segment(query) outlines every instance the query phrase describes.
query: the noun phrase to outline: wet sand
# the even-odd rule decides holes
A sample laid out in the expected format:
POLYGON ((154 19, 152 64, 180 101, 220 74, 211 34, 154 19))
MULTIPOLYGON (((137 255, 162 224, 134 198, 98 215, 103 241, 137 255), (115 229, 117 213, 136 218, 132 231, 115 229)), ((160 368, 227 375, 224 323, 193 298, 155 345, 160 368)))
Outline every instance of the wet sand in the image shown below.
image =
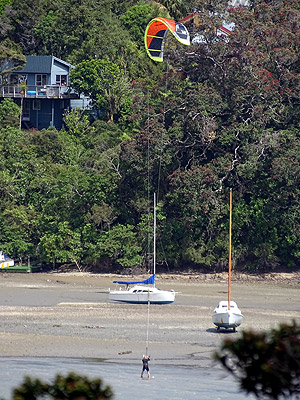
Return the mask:
MULTIPOLYGON (((95 358, 117 363, 135 363, 140 359, 146 348, 147 306, 113 303, 108 301, 108 290, 116 276, 84 273, 36 273, 30 274, 0 273, 0 349, 2 356, 95 358)), ((269 276, 261 280, 235 276, 232 285, 232 300, 236 301, 244 316, 243 324, 236 333, 225 331, 218 333, 212 323, 212 313, 219 300, 226 300, 227 294, 226 275, 202 276, 165 276, 157 277, 157 287, 178 292, 174 303, 170 305, 151 305, 150 310, 149 339, 149 352, 156 364, 179 365, 206 367, 212 364, 212 354, 219 346, 224 338, 234 338, 239 336, 241 331, 250 329, 258 331, 277 327, 278 323, 296 321, 300 324, 300 274, 285 274, 279 279, 269 276)))

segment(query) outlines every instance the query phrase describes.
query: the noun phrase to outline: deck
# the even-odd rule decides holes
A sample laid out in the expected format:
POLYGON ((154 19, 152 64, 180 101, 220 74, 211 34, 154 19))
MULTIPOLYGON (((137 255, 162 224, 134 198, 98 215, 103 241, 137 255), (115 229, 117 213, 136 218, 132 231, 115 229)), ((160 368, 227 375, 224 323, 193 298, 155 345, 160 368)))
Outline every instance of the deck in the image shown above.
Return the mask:
POLYGON ((9 98, 37 98, 41 99, 45 98, 50 99, 70 99, 72 98, 75 99, 80 97, 78 95, 71 91, 70 87, 66 86, 53 85, 37 86, 27 86, 25 91, 20 85, 4 85, 0 87, 0 97, 9 98))

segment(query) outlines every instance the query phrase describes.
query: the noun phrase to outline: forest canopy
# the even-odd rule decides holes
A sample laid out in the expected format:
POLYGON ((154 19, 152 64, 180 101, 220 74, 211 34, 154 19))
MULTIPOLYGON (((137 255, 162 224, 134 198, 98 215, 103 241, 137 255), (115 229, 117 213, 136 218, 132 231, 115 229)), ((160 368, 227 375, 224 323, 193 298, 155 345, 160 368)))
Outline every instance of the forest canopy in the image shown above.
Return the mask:
POLYGON ((125 1, 64 0, 60 1, 13 0, 0 3, 0 45, 3 50, 0 63, 1 72, 10 60, 23 64, 25 55, 53 55, 75 65, 71 76, 74 89, 91 97, 95 108, 101 113, 89 113, 79 109, 65 110, 64 127, 59 131, 53 128, 41 131, 18 129, 20 110, 10 99, 0 102, 0 194, 1 250, 16 259, 32 259, 55 267, 68 262, 83 267, 93 266, 100 272, 108 268, 116 272, 126 269, 151 270, 151 249, 148 244, 152 230, 153 192, 157 193, 158 268, 182 270, 189 268, 204 268, 209 271, 220 271, 226 266, 228 255, 229 189, 233 189, 233 231, 232 246, 234 267, 251 271, 298 266, 300 258, 300 8, 297 0, 254 0, 231 5, 222 0, 168 1, 125 1), (169 34, 164 50, 164 63, 155 63, 149 58, 144 47, 144 32, 150 20, 159 16, 178 21, 194 11, 198 11, 197 17, 185 23, 191 37, 191 47, 182 46, 169 34), (229 26, 231 34, 220 34, 219 26, 229 26))

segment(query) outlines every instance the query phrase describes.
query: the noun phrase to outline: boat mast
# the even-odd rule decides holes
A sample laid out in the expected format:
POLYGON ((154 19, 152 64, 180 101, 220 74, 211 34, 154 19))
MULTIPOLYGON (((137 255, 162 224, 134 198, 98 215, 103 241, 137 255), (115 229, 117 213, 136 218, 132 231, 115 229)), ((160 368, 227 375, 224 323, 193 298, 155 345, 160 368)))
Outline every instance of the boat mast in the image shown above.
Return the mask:
POLYGON ((229 225, 229 265, 228 284, 228 310, 230 310, 230 306, 231 288, 231 241, 232 223, 232 189, 230 189, 230 206, 229 225))
POLYGON ((153 285, 155 288, 155 282, 156 264, 156 193, 154 193, 154 224, 153 239, 154 243, 153 244, 153 267, 154 281, 153 285))

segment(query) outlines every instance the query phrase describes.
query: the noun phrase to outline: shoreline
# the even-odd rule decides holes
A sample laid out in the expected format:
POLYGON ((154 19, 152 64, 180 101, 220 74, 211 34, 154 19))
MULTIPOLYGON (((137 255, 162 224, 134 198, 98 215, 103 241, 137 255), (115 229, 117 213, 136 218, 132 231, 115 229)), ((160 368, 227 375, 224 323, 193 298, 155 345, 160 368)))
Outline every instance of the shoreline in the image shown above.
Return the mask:
MULTIPOLYGON (((253 272, 250 271, 248 272, 237 271, 233 269, 232 272, 232 279, 234 277, 247 280, 248 279, 259 280, 267 278, 276 279, 300 279, 300 270, 286 271, 253 272)), ((156 273, 156 277, 161 277, 164 279, 174 278, 175 279, 191 279, 195 278, 200 279, 215 279, 221 276, 227 276, 229 271, 217 272, 213 271, 209 272, 190 270, 182 272, 177 271, 169 272, 164 272, 156 273)), ((82 270, 66 268, 61 268, 61 269, 45 272, 36 272, 39 273, 61 274, 76 275, 83 275, 83 274, 96 276, 109 277, 130 277, 135 279, 135 277, 141 277, 151 275, 151 272, 139 273, 134 274, 132 273, 125 273, 120 274, 109 272, 95 272, 87 270, 82 270)))
MULTIPOLYGON (((92 277, 96 279, 107 278, 111 279, 111 281, 120 279, 125 280, 142 280, 147 278, 152 273, 144 273, 134 274, 130 273, 126 274, 107 273, 100 273, 91 271, 79 270, 67 268, 62 268, 57 270, 30 272, 15 272, 11 269, 0 269, 0 281, 2 276, 7 277, 11 275, 18 276, 30 275, 37 276, 56 276, 83 277, 92 277)), ((231 282, 249 283, 262 282, 270 282, 287 283, 293 285, 300 285, 300 271, 285 272, 287 271, 280 272, 276 271, 256 273, 257 272, 239 272, 232 270, 231 282)), ((228 279, 228 272, 202 272, 188 271, 183 273, 176 272, 162 273, 156 274, 156 280, 163 281, 204 282, 224 281, 228 279)))
MULTIPOLYGON (((43 275, 72 276, 76 277, 87 276, 98 278, 123 279, 137 280, 144 279, 152 273, 144 273, 134 274, 130 273, 126 274, 106 273, 99 273, 91 271, 81 271, 73 269, 62 269, 50 271, 43 271, 28 273, 15 273, 11 271, 1 269, 0 274, 1 278, 1 271, 5 275, 15 274, 14 275, 30 274, 38 276, 39 275, 43 275)), ((288 282, 300 285, 300 271, 285 272, 272 271, 274 272, 263 272, 259 273, 253 272, 237 272, 233 270, 231 277, 232 281, 249 282, 269 281, 284 282, 288 282)), ((177 272, 162 273, 156 274, 156 279, 165 281, 170 280, 179 281, 177 280, 188 281, 214 281, 223 280, 228 278, 228 272, 192 272, 190 271, 181 273, 177 272)))

